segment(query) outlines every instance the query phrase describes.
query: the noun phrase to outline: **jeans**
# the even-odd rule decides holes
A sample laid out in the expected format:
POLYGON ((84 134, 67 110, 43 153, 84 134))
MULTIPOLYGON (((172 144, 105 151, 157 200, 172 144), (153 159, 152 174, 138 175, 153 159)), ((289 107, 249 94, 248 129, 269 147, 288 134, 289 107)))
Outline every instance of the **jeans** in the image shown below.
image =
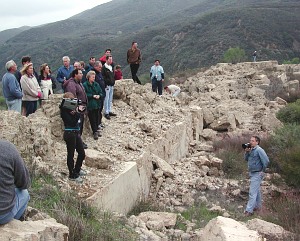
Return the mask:
POLYGON ((106 96, 104 102, 104 106, 105 114, 108 114, 113 111, 111 110, 112 106, 113 94, 114 86, 108 86, 105 88, 106 94, 106 96))
POLYGON ((250 213, 253 213, 253 209, 256 208, 260 209, 262 205, 261 193, 260 186, 264 176, 264 173, 262 172, 251 172, 249 173, 250 177, 250 185, 249 196, 249 200, 247 204, 246 211, 250 213))
POLYGON ((175 91, 172 95, 174 97, 179 96, 177 95, 181 92, 180 91, 179 89, 175 91))
POLYGON ((139 64, 130 64, 130 67, 133 81, 139 83, 137 84, 141 84, 141 83, 137 75, 138 70, 139 68, 139 64))
POLYGON ((253 56, 253 62, 256 62, 256 56, 253 56))
POLYGON ((152 91, 157 93, 157 91, 159 95, 162 95, 162 80, 158 81, 157 80, 155 77, 153 80, 152 78, 152 91))
POLYGON ((15 202, 15 204, 12 210, 6 214, 2 215, 0 215, 0 224, 5 224, 9 222, 13 219, 20 219, 24 212, 30 199, 30 197, 27 189, 21 189, 15 188, 16 197, 15 202))
POLYGON ((6 100, 6 105, 7 103, 8 110, 16 111, 20 113, 21 113, 22 101, 21 99, 15 99, 10 101, 6 100))
POLYGON ((82 164, 85 157, 85 152, 83 147, 83 143, 79 132, 77 131, 65 131, 64 134, 64 141, 66 142, 67 148, 67 164, 69 172, 69 177, 73 178, 78 176, 81 169, 82 164), (75 150, 78 152, 77 160, 74 167, 74 154, 75 150))
POLYGON ((26 112, 26 116, 28 116, 33 113, 37 110, 37 101, 23 101, 25 106, 26 112))
POLYGON ((101 98, 100 102, 99 113, 98 125, 102 123, 102 112, 103 110, 105 97, 99 97, 101 98))

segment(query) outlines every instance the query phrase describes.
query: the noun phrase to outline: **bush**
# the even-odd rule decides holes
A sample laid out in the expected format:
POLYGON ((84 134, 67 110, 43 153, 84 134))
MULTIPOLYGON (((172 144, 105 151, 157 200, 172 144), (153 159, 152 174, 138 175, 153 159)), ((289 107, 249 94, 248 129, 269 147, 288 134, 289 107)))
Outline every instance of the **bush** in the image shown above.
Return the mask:
POLYGON ((286 124, 289 123, 295 123, 299 124, 300 122, 300 100, 297 100, 296 102, 288 104, 288 105, 277 112, 276 117, 281 121, 286 124))
POLYGON ((218 157, 223 160, 222 169, 224 172, 225 176, 229 177, 230 178, 237 178, 243 175, 247 170, 247 164, 245 160, 244 162, 244 155, 242 147, 242 143, 248 143, 250 138, 245 136, 246 137, 228 138, 223 139, 225 140, 214 142, 214 148, 216 152, 217 157, 218 157))
POLYGON ((299 64, 300 63, 300 59, 296 57, 296 58, 291 59, 293 60, 287 60, 283 61, 283 64, 299 64))
POLYGON ((242 49, 238 47, 234 48, 230 48, 224 53, 223 60, 228 63, 238 63, 244 61, 245 61, 246 57, 245 51, 242 49))

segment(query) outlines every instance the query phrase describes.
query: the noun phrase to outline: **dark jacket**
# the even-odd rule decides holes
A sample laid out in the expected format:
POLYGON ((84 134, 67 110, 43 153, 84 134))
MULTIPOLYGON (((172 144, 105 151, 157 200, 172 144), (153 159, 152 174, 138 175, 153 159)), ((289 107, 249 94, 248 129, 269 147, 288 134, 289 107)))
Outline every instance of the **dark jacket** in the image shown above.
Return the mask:
POLYGON ((95 78, 95 82, 97 82, 100 86, 103 93, 103 97, 105 97, 105 89, 106 85, 103 77, 101 72, 98 71, 94 69, 91 70, 95 71, 96 75, 95 78))
POLYGON ((104 95, 103 94, 99 84, 97 82, 93 82, 91 85, 89 81, 86 81, 83 85, 88 99, 88 103, 87 108, 89 110, 99 109, 100 107, 100 103, 101 99, 102 98, 96 99, 92 97, 95 95, 100 95, 101 98, 104 95))
POLYGON ((72 78, 71 78, 64 82, 63 87, 66 93, 67 92, 71 92, 75 97, 76 98, 82 101, 82 104, 87 105, 88 101, 83 85, 79 82, 78 82, 72 78))
POLYGON ((112 71, 105 66, 107 65, 103 65, 101 72, 105 82, 105 86, 114 86, 115 82, 114 73, 113 69, 112 71))
POLYGON ((60 107, 60 111, 61 117, 64 123, 65 129, 70 130, 80 130, 80 125, 79 121, 80 117, 80 113, 76 112, 72 112, 72 110, 60 107))

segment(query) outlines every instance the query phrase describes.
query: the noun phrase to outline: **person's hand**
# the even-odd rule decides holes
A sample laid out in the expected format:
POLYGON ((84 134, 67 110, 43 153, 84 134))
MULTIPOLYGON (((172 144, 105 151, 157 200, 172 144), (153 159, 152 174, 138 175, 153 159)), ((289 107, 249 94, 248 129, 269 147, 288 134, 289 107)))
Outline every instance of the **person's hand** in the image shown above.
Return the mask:
POLYGON ((40 98, 42 97, 42 94, 39 90, 38 93, 37 97, 40 98))
POLYGON ((79 105, 78 108, 79 111, 82 112, 85 110, 85 106, 81 105, 79 105))
POLYGON ((245 148, 245 152, 250 152, 251 150, 251 148, 245 148))
POLYGON ((162 83, 164 80, 165 79, 162 79, 162 83))

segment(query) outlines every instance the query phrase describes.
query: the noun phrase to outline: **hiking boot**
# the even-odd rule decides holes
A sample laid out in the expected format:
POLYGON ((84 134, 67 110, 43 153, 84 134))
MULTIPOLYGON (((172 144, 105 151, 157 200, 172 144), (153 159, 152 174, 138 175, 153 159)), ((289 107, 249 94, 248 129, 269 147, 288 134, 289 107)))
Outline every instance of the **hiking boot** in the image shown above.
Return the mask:
POLYGON ((110 119, 111 119, 109 114, 105 114, 105 116, 104 117, 109 120, 110 119))
POLYGON ((112 112, 109 112, 109 116, 116 116, 116 114, 112 112))
POLYGON ((93 134, 94 140, 98 140, 98 132, 96 132, 93 134))
POLYGON ((253 215, 253 213, 246 211, 244 211, 244 216, 249 217, 253 215))
POLYGON ((87 174, 87 172, 85 170, 81 169, 79 173, 80 178, 82 176, 86 176, 87 174))
POLYGON ((68 180, 73 181, 77 183, 83 183, 83 179, 79 176, 75 177, 77 176, 73 176, 68 178, 70 179, 68 180))

